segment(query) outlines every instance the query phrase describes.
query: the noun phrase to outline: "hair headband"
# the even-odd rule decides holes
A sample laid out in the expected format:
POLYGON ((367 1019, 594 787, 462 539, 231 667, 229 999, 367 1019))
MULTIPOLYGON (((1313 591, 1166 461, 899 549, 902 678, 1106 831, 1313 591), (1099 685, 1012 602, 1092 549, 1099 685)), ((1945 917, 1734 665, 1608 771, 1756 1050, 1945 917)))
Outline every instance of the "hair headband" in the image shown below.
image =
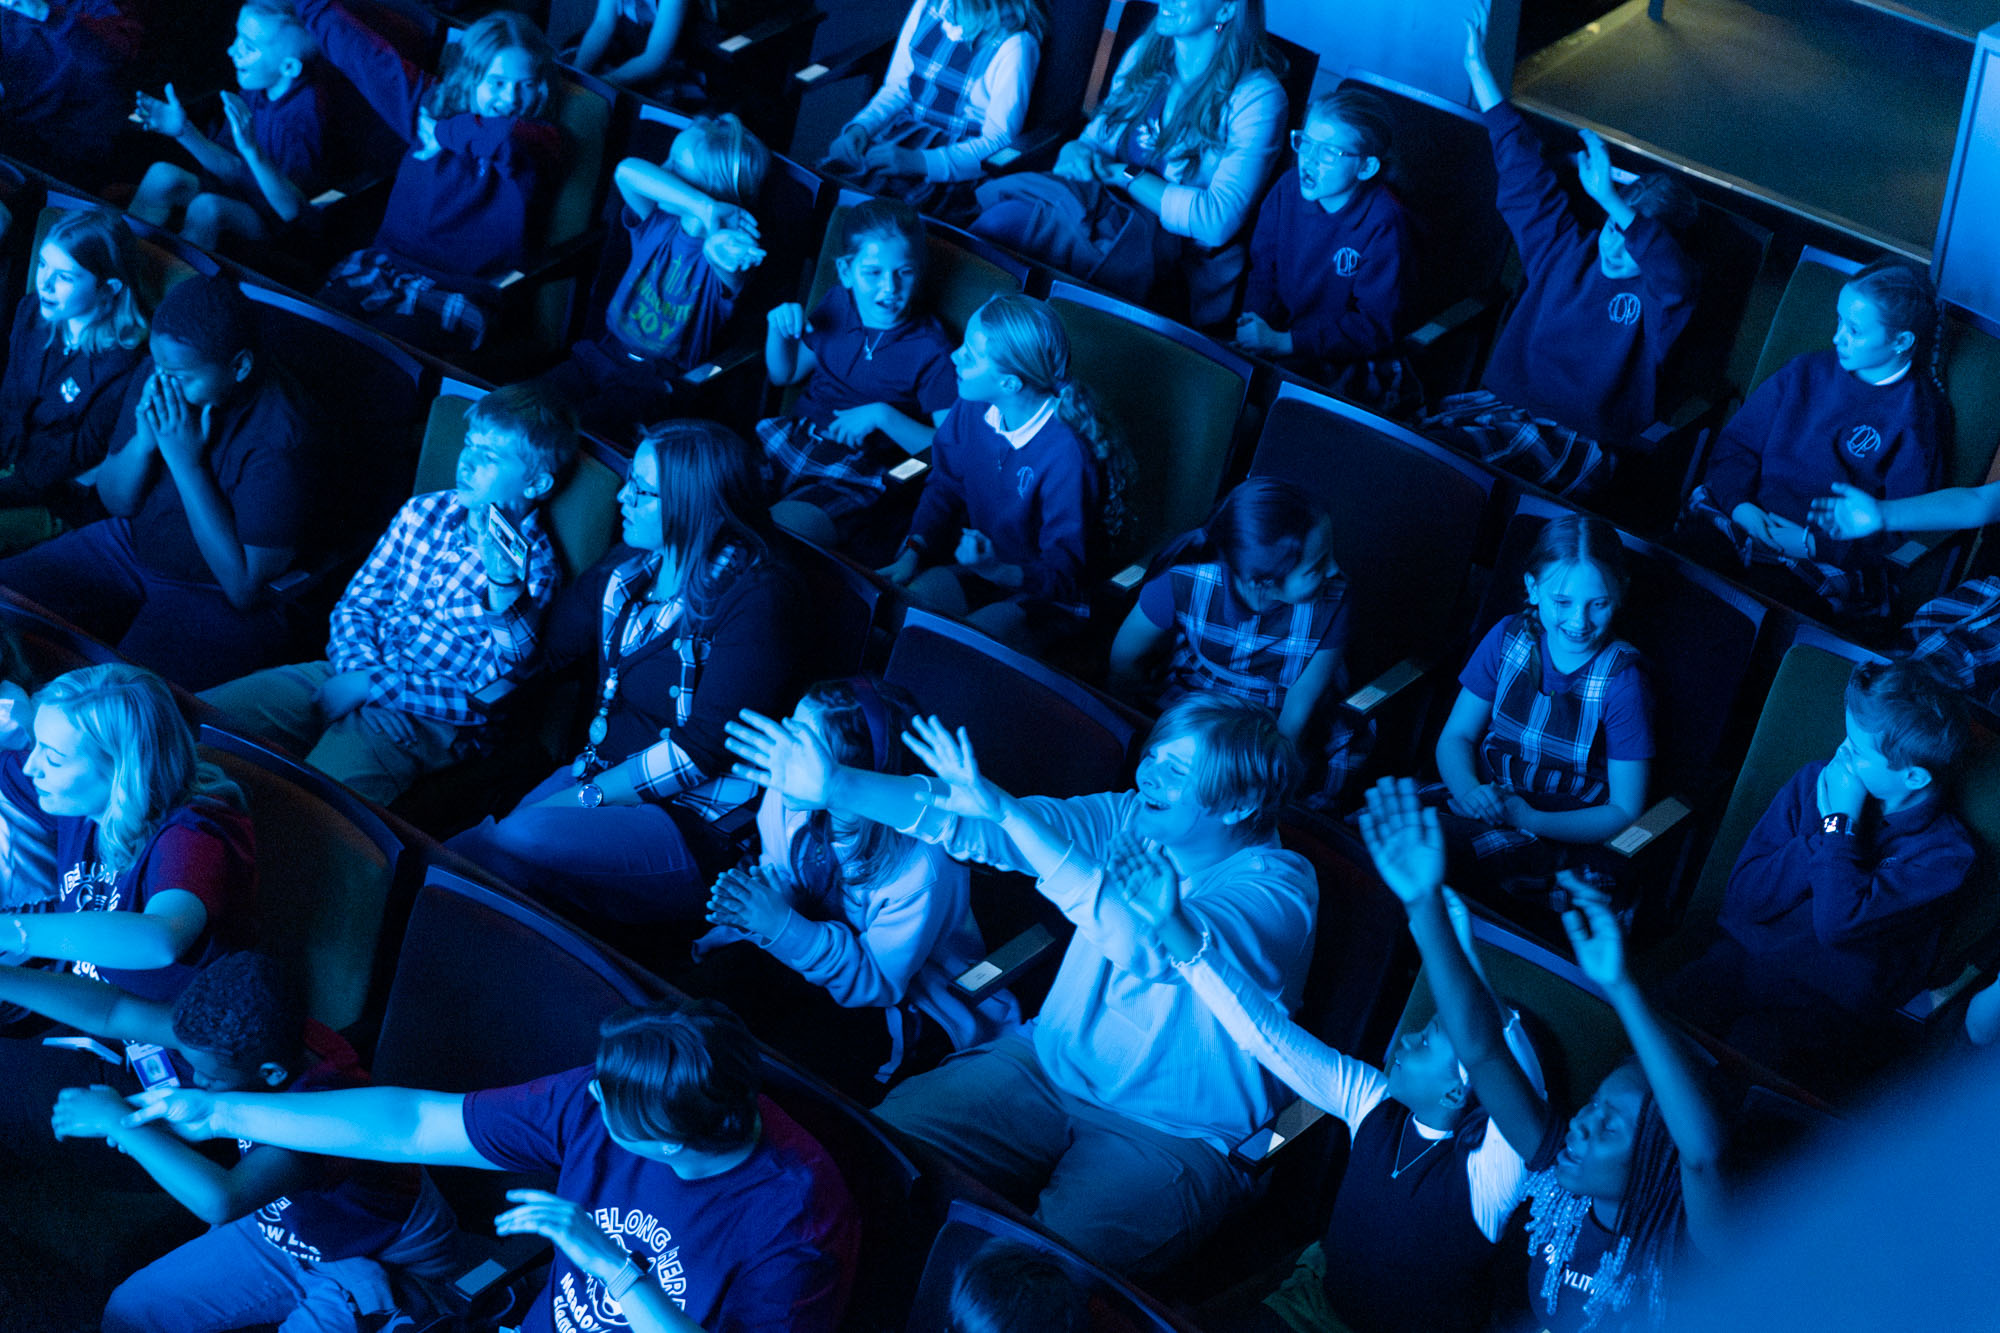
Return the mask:
POLYGON ((890 739, 887 709, 872 677, 865 675, 856 675, 845 679, 863 714, 872 744, 874 772, 886 771, 890 739))

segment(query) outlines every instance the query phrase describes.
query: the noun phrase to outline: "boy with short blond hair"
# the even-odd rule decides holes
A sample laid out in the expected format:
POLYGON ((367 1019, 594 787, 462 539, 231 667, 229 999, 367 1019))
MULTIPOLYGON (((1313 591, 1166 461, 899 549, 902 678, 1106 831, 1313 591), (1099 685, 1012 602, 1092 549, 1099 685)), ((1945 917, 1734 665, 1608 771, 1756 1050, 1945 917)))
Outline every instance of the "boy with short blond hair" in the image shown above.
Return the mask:
POLYGON ((327 659, 266 670, 211 689, 202 696, 253 734, 294 747, 314 766, 380 804, 392 801, 418 777, 459 757, 485 720, 476 695, 521 663, 532 649, 534 627, 561 579, 557 555, 538 511, 575 458, 577 438, 572 417, 549 394, 527 384, 495 390, 468 408, 466 441, 457 461, 457 488, 414 497, 405 504, 332 613, 327 659))
POLYGON ((193 124, 170 82, 162 99, 139 93, 135 118, 141 127, 174 139, 195 162, 196 171, 165 161, 152 163, 130 205, 134 216, 164 226, 179 212, 183 237, 211 250, 227 235, 262 241, 297 221, 323 187, 328 105, 323 84, 314 76, 315 43, 287 0, 246 0, 237 17, 234 38, 226 51, 242 92, 221 92, 224 118, 209 135, 193 124))

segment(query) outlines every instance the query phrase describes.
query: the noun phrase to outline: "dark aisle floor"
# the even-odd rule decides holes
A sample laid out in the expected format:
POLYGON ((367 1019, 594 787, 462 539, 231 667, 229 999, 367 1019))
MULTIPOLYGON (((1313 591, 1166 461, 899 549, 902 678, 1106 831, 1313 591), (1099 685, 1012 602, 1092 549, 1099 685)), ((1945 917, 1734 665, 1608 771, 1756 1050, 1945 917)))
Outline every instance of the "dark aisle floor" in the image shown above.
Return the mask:
MULTIPOLYGON (((1668 0, 1665 24, 1647 19, 1645 0, 1632 0, 1600 21, 1525 59, 1517 69, 1514 92, 1526 106, 1587 121, 1691 163, 1744 181, 1758 191, 1857 234, 1927 255, 1932 243, 1972 52, 1968 41, 1844 0, 1668 0)), ((1921 0, 1932 11, 1994 8, 1993 0, 1921 0)))

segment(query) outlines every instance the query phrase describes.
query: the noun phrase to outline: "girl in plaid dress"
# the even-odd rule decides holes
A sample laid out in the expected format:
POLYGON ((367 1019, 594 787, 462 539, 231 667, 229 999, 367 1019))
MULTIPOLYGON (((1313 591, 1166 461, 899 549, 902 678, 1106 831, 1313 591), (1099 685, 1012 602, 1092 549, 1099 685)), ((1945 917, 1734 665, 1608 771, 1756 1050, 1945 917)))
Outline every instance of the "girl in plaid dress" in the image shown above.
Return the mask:
POLYGON ((1346 694, 1345 651, 1352 617, 1346 582, 1331 556, 1332 519, 1320 502, 1289 481, 1255 476, 1228 493, 1204 528, 1187 535, 1164 551, 1112 645, 1111 672, 1115 689, 1158 708, 1196 691, 1217 690, 1262 704, 1278 714, 1280 728, 1305 754, 1321 756, 1308 783, 1308 805, 1329 805, 1370 748, 1373 726, 1359 730, 1337 705, 1321 708, 1322 701, 1346 694), (1147 670, 1164 654, 1164 669, 1153 680, 1147 670))
POLYGON ((937 319, 914 308, 926 249, 922 221, 910 205, 888 200, 870 200, 847 209, 839 218, 837 285, 807 320, 799 303, 781 304, 769 313, 765 366, 773 385, 805 384, 789 414, 760 421, 755 428, 774 482, 773 521, 824 546, 851 539, 857 521, 886 493, 889 468, 929 449, 934 432, 957 397, 949 342, 937 319))
POLYGON ((1555 869, 1590 857, 1581 850, 1612 840, 1643 812, 1653 749, 1650 699, 1637 650, 1612 635, 1611 624, 1629 581, 1617 531, 1601 519, 1569 514, 1548 524, 1529 558, 1525 584, 1527 607, 1490 628, 1459 678, 1462 688, 1435 749, 1442 788, 1430 788, 1426 797, 1445 806, 1441 818, 1453 864, 1452 881, 1463 886, 1522 878, 1545 890, 1555 869))
POLYGON ((970 186, 983 176, 985 160, 1010 145, 1023 128, 1047 23, 1038 0, 915 0, 900 30, 883 85, 832 142, 820 169, 847 177, 864 190, 898 197, 929 213, 956 221, 967 220, 976 207, 970 186))
POLYGON ((1885 542, 1876 537, 1849 540, 1811 524, 1811 508, 1836 483, 1893 501, 1935 488, 1939 477, 1945 403, 1939 365, 1943 315, 1928 277, 1904 261, 1881 261, 1858 273, 1839 293, 1832 347, 1793 358, 1756 388, 1719 436, 1681 520, 1680 539, 1694 556, 1764 593, 1829 621, 1878 620, 1889 612, 1891 592, 1885 542))

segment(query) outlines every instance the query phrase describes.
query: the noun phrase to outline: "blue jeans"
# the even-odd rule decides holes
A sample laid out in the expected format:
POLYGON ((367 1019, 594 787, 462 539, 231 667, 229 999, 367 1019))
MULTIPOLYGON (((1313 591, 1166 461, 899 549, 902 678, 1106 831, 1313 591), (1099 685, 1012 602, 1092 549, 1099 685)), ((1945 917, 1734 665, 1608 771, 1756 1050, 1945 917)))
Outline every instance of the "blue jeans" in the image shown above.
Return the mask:
POLYGON ((448 841, 447 846, 474 861, 522 891, 538 897, 565 900, 592 913, 630 924, 698 920, 707 902, 704 875, 679 826, 664 807, 649 803, 584 809, 571 798, 548 806, 541 803, 558 793, 573 792, 577 783, 566 766, 538 785, 512 812, 497 821, 490 817, 448 841))
POLYGON ((281 610, 269 603, 245 611, 234 608, 218 585, 169 578, 144 567, 138 559, 127 519, 108 519, 87 525, 0 562, 0 582, 117 649, 122 657, 154 670, 180 686, 197 691, 257 670, 286 645, 281 610))
POLYGON ((399 1313, 388 1270, 398 1267, 430 1278, 448 1276, 458 1238, 453 1216, 426 1175, 424 1187, 400 1236, 378 1255, 323 1262, 300 1261, 262 1238, 253 1214, 222 1225, 168 1253, 121 1283, 112 1293, 101 1324, 105 1333, 219 1333, 251 1325, 275 1323, 283 1333, 358 1333, 364 1329, 406 1329, 413 1326, 409 1316, 399 1313))

